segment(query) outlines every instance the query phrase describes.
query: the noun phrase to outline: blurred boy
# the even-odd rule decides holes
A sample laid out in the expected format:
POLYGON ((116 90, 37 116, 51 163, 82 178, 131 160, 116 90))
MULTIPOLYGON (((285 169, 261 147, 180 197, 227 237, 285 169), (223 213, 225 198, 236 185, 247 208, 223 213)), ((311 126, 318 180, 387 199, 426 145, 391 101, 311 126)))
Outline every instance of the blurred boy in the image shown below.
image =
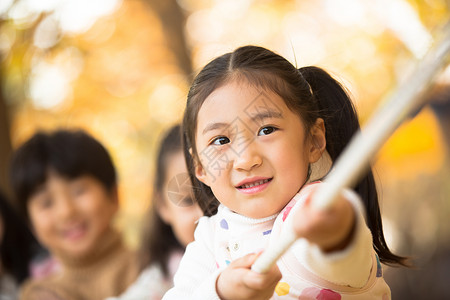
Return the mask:
POLYGON ((114 166, 106 149, 96 140, 82 131, 61 130, 51 133, 37 133, 15 151, 11 164, 11 181, 19 208, 30 224, 38 239, 62 265, 62 271, 43 279, 28 281, 22 288, 20 299, 60 299, 69 300, 100 299, 120 294, 137 276, 137 267, 134 254, 124 247, 119 233, 114 230, 112 222, 118 208, 117 180, 114 166))

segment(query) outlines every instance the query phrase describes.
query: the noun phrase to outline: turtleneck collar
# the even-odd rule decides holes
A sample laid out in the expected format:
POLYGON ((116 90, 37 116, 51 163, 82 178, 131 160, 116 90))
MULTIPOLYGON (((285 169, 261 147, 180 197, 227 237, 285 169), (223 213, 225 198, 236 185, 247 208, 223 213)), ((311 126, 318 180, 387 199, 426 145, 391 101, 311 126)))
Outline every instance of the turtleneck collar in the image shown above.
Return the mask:
POLYGON ((225 219, 219 221, 222 222, 221 227, 226 226, 229 234, 238 235, 254 230, 255 226, 257 226, 260 228, 266 227, 271 228, 275 220, 279 213, 264 218, 260 218, 256 219, 241 215, 232 211, 227 207, 221 204, 218 209, 220 213, 217 214, 220 215, 225 219), (227 223, 225 226, 224 222, 227 223))

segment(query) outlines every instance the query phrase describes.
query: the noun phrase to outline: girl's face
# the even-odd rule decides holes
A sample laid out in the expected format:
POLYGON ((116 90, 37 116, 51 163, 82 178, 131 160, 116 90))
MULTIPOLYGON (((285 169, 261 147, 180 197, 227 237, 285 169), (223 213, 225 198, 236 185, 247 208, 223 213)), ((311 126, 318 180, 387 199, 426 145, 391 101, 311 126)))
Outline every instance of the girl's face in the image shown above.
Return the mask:
POLYGON ((74 258, 80 258, 90 254, 103 242, 104 234, 111 229, 112 220, 118 208, 118 201, 116 192, 110 192, 96 179, 90 176, 83 176, 73 179, 66 179, 51 171, 46 182, 30 199, 28 203, 28 210, 31 222, 38 238, 51 252, 74 258))
POLYGON ((215 90, 207 97, 199 111, 197 120, 196 143, 199 162, 196 167, 196 177, 210 187, 218 200, 233 211, 251 218, 262 218, 276 214, 289 202, 300 189, 307 179, 308 165, 318 160, 325 146, 325 134, 323 122, 320 118, 307 135, 300 117, 289 109, 281 97, 274 93, 248 84, 233 81, 215 90))
POLYGON ((182 152, 180 151, 166 158, 167 164, 166 176, 164 184, 161 202, 158 206, 158 211, 163 221, 171 226, 175 236, 181 245, 185 246, 194 240, 194 233, 197 221, 203 214, 198 204, 193 202, 192 185, 188 175, 185 160, 182 152))

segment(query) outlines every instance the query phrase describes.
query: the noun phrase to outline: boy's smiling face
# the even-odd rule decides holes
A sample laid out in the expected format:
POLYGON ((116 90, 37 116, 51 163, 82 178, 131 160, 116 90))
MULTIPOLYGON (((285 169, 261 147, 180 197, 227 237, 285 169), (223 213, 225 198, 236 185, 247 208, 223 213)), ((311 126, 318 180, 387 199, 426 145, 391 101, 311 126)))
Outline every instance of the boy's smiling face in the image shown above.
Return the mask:
POLYGON ((53 172, 49 172, 46 183, 32 195, 28 203, 28 210, 31 223, 40 242, 52 252, 73 258, 81 258, 91 253, 101 243, 103 234, 111 229, 111 221, 118 209, 118 202, 116 190, 109 192, 98 180, 90 176, 81 176, 74 179, 67 179, 53 172))

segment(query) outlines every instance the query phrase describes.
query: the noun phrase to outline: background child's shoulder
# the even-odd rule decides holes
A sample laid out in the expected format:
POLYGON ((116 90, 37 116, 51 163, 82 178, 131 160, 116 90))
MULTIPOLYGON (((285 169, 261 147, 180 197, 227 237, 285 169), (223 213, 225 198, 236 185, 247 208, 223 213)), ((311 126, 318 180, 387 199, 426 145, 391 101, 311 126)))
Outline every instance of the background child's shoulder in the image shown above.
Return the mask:
POLYGON ((79 300, 71 295, 65 292, 64 289, 57 284, 56 275, 52 275, 45 278, 34 279, 30 279, 24 282, 22 286, 21 285, 19 300, 37 300, 41 299, 52 300, 79 300))

